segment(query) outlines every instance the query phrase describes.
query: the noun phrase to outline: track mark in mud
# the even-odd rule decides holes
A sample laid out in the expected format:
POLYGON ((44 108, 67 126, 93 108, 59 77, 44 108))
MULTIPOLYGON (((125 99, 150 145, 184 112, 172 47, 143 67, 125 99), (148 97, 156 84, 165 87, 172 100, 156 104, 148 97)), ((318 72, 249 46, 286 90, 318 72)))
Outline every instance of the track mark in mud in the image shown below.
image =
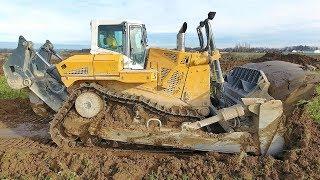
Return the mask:
POLYGON ((50 148, 56 148, 56 145, 49 139, 35 139, 19 138, 2 138, 4 137, 0 138, 0 149, 3 150, 3 149, 6 150, 13 148, 26 149, 24 148, 31 149, 39 149, 44 150, 50 148))
POLYGON ((25 137, 37 137, 50 138, 50 134, 48 132, 49 127, 43 127, 38 129, 32 126, 35 124, 28 123, 25 123, 17 125, 17 127, 13 128, 0 128, 0 137, 14 138, 25 137))
POLYGON ((150 147, 143 148, 143 146, 138 147, 137 145, 133 145, 129 145, 123 149, 119 147, 118 148, 106 147, 82 147, 63 149, 60 148, 50 139, 24 138, 25 137, 17 138, 10 138, 0 137, 0 150, 19 149, 38 150, 47 152, 50 151, 63 151, 76 153, 95 154, 111 154, 119 156, 126 156, 130 155, 135 154, 158 156, 158 157, 172 155, 182 156, 186 156, 198 154, 205 154, 205 152, 192 151, 168 148, 164 148, 154 147, 153 149, 150 147))

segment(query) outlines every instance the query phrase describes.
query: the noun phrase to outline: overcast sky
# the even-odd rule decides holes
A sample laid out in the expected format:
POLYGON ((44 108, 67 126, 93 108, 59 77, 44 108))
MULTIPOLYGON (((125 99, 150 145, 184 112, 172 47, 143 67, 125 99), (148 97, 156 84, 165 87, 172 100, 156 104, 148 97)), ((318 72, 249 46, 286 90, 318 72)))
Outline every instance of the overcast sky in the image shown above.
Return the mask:
POLYGON ((177 32, 179 28, 184 21, 188 22, 188 33, 196 33, 195 29, 199 22, 206 17, 208 11, 216 11, 217 13, 214 23, 215 34, 218 40, 226 39, 235 42, 255 42, 259 43, 263 45, 268 43, 269 38, 280 41, 273 46, 281 45, 286 42, 311 44, 320 46, 320 0, 259 0, 191 0, 90 0, 52 0, 48 1, 38 0, 0 0, 0 42, 15 42, 20 34, 35 42, 42 42, 48 39, 56 43, 88 42, 90 39, 90 28, 89 24, 91 19, 99 19, 122 20, 126 19, 139 20, 145 23, 149 33, 166 32, 177 32))

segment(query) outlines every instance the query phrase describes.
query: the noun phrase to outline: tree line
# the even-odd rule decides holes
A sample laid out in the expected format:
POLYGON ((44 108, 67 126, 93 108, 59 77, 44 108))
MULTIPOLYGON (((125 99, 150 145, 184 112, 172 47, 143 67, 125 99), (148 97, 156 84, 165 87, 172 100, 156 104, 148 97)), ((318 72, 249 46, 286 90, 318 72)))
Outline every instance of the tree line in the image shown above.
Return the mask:
POLYGON ((259 47, 253 47, 248 43, 239 43, 234 46, 235 47, 228 48, 224 48, 220 49, 221 51, 226 52, 254 52, 258 53, 277 52, 290 52, 295 51, 299 52, 314 51, 320 49, 317 47, 304 45, 292 46, 281 48, 277 48, 259 47))

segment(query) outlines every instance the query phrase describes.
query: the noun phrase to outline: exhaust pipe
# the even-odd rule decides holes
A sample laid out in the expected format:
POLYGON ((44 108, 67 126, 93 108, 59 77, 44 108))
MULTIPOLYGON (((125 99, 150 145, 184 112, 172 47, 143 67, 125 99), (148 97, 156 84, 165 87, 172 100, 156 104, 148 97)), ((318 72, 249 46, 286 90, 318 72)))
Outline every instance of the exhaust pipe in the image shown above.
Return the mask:
POLYGON ((187 29, 187 24, 188 23, 184 22, 177 35, 177 50, 180 51, 185 51, 185 33, 187 29))
POLYGON ((198 36, 200 47, 200 51, 203 51, 204 49, 204 41, 203 36, 202 29, 204 26, 205 25, 203 21, 202 21, 198 24, 200 25, 196 28, 198 36))

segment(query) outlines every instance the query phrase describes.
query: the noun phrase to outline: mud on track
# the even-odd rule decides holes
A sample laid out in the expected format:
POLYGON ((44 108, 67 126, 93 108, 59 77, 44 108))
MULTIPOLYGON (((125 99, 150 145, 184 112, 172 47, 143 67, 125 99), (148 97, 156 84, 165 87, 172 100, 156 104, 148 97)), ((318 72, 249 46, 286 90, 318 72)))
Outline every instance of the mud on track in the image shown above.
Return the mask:
MULTIPOLYGON (((40 178, 65 179, 73 177, 87 179, 160 179, 181 179, 185 178, 194 179, 233 179, 237 178, 246 179, 263 179, 267 178, 280 179, 320 179, 320 126, 311 119, 305 110, 303 106, 296 107, 293 113, 287 117, 286 123, 287 131, 285 135, 287 143, 283 156, 279 157, 264 157, 252 156, 241 153, 232 155, 219 153, 180 153, 164 152, 160 149, 150 149, 143 151, 135 148, 134 150, 118 148, 78 148, 67 150, 63 150, 56 147, 46 132, 50 119, 42 119, 33 114, 27 100, 18 100, 0 100, 0 178, 15 178, 19 179, 28 178, 40 178)), ((241 62, 222 62, 229 63, 230 68, 237 64, 243 63, 241 62)))

